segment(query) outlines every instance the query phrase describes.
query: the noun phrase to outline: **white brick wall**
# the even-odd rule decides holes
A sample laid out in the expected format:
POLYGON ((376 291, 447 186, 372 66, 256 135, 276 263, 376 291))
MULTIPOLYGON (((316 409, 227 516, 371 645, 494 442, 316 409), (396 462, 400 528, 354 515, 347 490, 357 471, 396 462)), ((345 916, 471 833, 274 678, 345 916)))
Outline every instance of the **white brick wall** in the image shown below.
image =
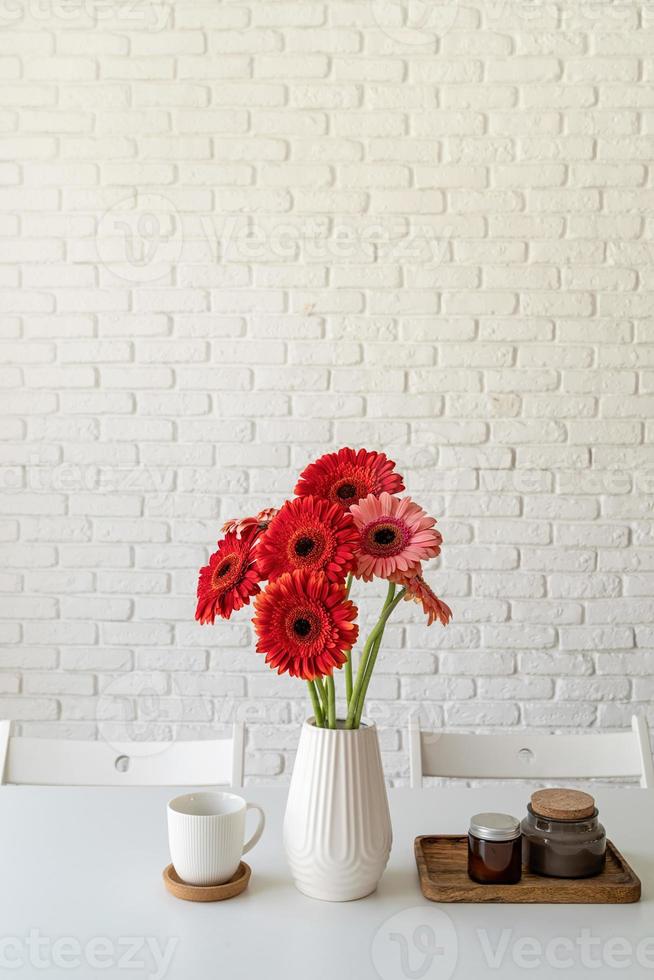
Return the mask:
POLYGON ((343 443, 382 448, 396 459, 412 493, 440 518, 446 545, 434 579, 456 615, 450 629, 426 628, 407 606, 395 619, 375 678, 370 711, 381 722, 389 776, 407 775, 403 726, 418 706, 431 725, 556 728, 625 726, 635 705, 649 711, 654 687, 652 453, 654 390, 652 159, 654 148, 654 8, 649 0, 493 0, 401 5, 386 1, 160 0, 17 0, 0 6, 0 284, 2 288, 2 562, 0 715, 15 718, 24 733, 95 736, 205 733, 237 714, 249 721, 248 770, 251 778, 285 777, 306 703, 299 683, 274 677, 254 654, 246 615, 212 630, 193 623, 195 581, 223 519, 283 500, 304 462, 343 443))

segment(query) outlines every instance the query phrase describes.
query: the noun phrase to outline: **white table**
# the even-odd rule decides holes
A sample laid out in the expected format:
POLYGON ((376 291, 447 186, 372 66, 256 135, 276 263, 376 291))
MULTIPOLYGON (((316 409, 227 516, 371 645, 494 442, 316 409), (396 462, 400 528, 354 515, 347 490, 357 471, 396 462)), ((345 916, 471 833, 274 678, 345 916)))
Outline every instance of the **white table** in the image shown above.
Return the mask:
POLYGON ((146 980, 264 980, 480 980, 483 976, 512 980, 528 977, 654 978, 654 792, 601 789, 596 795, 607 830, 641 877, 644 895, 639 904, 621 906, 437 905, 421 898, 413 855, 413 837, 422 833, 465 831, 471 813, 500 808, 522 816, 529 789, 503 786, 484 790, 449 789, 389 792, 395 841, 389 866, 375 895, 347 905, 316 902, 299 894, 291 882, 280 843, 286 790, 251 787, 243 795, 266 808, 267 828, 261 843, 247 856, 253 871, 248 891, 233 901, 203 905, 178 901, 165 892, 160 873, 168 861, 165 803, 175 792, 165 789, 84 789, 4 786, 0 790, 0 974, 17 977, 146 980), (172 954, 166 965, 154 955, 172 954))

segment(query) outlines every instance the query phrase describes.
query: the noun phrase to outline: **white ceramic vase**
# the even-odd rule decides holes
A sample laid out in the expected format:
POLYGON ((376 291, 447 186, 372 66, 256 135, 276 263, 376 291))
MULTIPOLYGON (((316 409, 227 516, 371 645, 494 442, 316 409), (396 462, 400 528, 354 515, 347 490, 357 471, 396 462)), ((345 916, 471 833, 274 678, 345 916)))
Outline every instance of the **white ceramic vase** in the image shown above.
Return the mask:
POLYGON ((370 723, 355 730, 317 728, 311 719, 303 725, 290 787, 283 828, 284 845, 289 865, 297 888, 309 897, 329 901, 347 901, 362 898, 375 890, 387 864, 392 842, 391 824, 376 727, 370 723))

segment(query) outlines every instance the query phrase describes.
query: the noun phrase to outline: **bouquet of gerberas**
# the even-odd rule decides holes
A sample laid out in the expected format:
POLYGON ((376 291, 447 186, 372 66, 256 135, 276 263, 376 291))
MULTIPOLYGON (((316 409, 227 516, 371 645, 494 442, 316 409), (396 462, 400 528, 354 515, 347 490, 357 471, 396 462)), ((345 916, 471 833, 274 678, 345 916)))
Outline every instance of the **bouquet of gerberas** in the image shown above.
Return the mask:
POLYGON ((437 619, 445 626, 452 615, 449 607, 436 596, 423 577, 422 562, 439 554, 442 537, 435 528, 436 520, 408 497, 396 496, 405 489, 402 478, 395 470, 395 464, 382 453, 346 448, 320 457, 301 473, 294 496, 279 509, 269 508, 252 517, 227 521, 222 530, 226 534, 199 576, 196 620, 214 623, 216 615, 227 619, 255 596, 253 624, 257 635, 257 652, 265 654, 266 662, 280 674, 286 672, 307 681, 317 727, 337 728, 334 670, 344 668, 347 711, 344 728, 359 728, 366 695, 387 621, 401 600, 413 600, 422 606, 430 625, 437 619), (352 649, 358 637, 357 608, 349 598, 353 577, 367 582, 379 577, 388 581, 388 592, 379 617, 365 643, 353 678, 352 649))

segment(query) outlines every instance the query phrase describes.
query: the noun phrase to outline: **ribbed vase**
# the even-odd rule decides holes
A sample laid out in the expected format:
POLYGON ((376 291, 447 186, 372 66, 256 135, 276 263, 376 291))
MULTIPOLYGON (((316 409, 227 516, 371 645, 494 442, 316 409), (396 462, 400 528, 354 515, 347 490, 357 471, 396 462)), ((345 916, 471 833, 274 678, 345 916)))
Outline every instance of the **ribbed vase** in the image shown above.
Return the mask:
POLYGON ((376 727, 372 723, 355 730, 317 728, 311 719, 303 724, 289 792, 283 831, 285 851, 296 886, 303 893, 313 898, 329 901, 348 901, 364 897, 375 890, 387 864, 392 842, 391 824, 376 727))

